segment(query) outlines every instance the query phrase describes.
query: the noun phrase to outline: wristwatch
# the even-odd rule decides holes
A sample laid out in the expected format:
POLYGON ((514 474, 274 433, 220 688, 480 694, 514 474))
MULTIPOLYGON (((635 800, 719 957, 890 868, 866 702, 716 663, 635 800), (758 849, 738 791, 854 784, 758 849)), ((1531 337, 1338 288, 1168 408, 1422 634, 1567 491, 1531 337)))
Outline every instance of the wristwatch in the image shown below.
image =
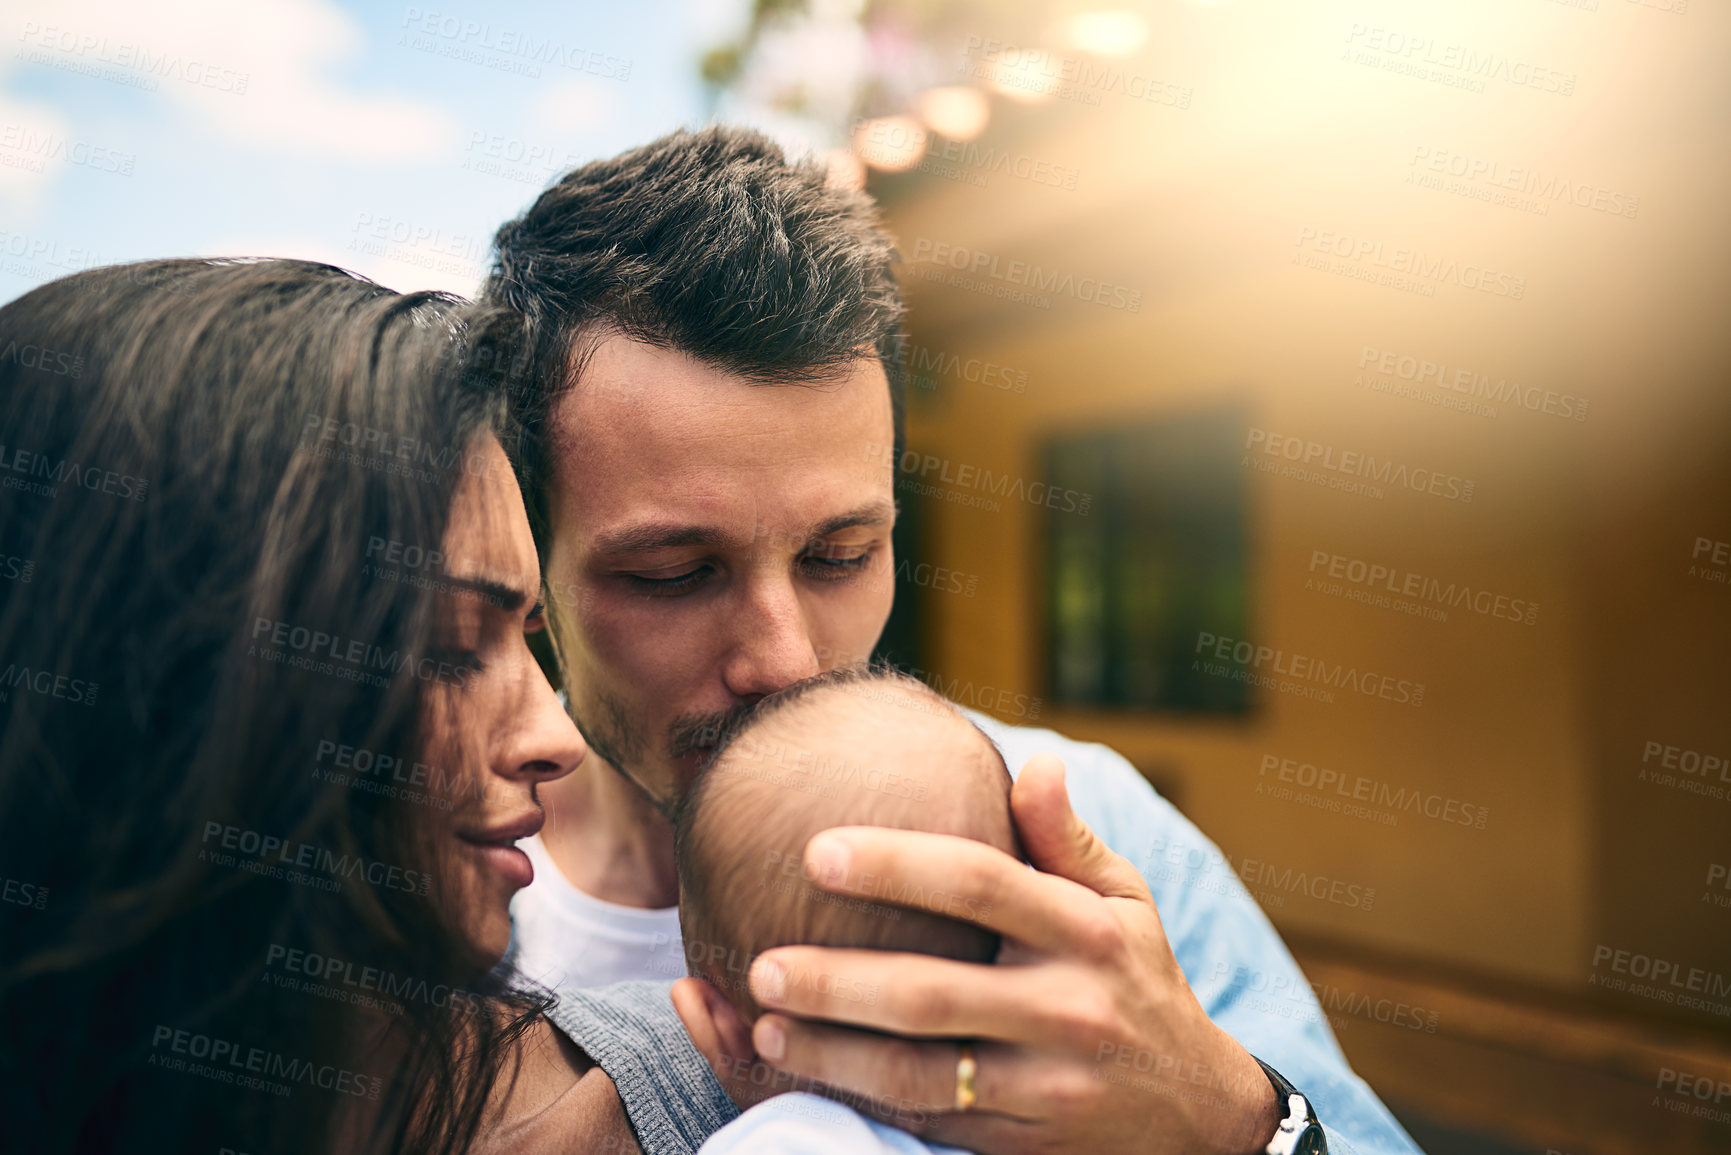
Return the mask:
POLYGON ((1266 1155, 1327 1155, 1328 1148, 1324 1131, 1306 1097, 1272 1067, 1258 1059, 1258 1063, 1269 1079, 1277 1094, 1286 1106, 1286 1113, 1274 1136, 1265 1149, 1266 1155))

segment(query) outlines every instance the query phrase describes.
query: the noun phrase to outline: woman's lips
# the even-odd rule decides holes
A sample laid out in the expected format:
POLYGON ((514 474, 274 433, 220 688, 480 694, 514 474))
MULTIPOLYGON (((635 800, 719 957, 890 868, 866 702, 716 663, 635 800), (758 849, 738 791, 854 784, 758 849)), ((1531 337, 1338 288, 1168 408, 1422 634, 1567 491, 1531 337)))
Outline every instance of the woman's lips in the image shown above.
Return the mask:
POLYGON ((471 841, 470 845, 476 848, 489 869, 493 871, 516 888, 520 889, 531 884, 534 879, 533 865, 526 853, 512 843, 480 843, 471 841))
POLYGON ((544 822, 544 815, 538 808, 511 820, 475 834, 459 834, 460 839, 477 850, 488 867, 516 888, 526 887, 533 882, 534 872, 532 863, 525 852, 515 845, 518 840, 538 833, 544 822))

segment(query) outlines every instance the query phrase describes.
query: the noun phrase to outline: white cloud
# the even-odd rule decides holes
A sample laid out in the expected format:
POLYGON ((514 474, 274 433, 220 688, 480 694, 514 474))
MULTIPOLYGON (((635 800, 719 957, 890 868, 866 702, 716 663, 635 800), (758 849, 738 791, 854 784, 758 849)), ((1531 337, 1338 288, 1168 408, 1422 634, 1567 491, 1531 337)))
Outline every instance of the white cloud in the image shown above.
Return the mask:
POLYGON ((0 55, 0 203, 6 206, 8 223, 16 225, 36 216, 59 169, 63 167, 69 132, 68 122, 53 106, 43 102, 24 100, 4 91, 10 59, 0 55))
POLYGON ((155 93, 179 106, 223 136, 304 155, 366 160, 427 159, 449 150, 458 133, 452 117, 437 106, 408 96, 355 92, 331 74, 338 66, 361 57, 363 34, 357 23, 328 0, 53 0, 20 12, 24 49, 56 62, 50 66, 80 70, 103 69, 153 82, 155 93))
POLYGON ((9 221, 33 218, 43 205, 48 191, 64 163, 63 157, 69 141, 67 123, 50 107, 42 104, 18 101, 0 93, 0 203, 7 205, 9 221))
POLYGON ((588 76, 561 77, 545 85, 535 100, 533 108, 536 130, 566 140, 591 132, 617 120, 622 116, 624 99, 621 84, 588 76))
POLYGON ((280 257, 322 262, 351 270, 396 291, 441 290, 472 298, 484 273, 480 261, 484 253, 474 245, 453 243, 451 239, 430 240, 404 235, 401 240, 393 229, 358 225, 350 235, 341 238, 306 234, 272 234, 264 232, 228 235, 204 247, 203 255, 235 257, 280 257))

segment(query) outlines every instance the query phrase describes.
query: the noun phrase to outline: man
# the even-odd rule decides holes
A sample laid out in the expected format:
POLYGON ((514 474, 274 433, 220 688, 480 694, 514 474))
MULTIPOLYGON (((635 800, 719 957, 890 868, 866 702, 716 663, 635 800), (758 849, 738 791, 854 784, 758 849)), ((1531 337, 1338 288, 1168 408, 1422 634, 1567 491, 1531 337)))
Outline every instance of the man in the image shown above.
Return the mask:
MULTIPOLYGON (((772 692, 870 652, 890 612, 895 468, 876 447, 901 443, 898 341, 902 309, 891 266, 895 254, 866 197, 826 185, 821 166, 788 164, 776 146, 748 131, 683 132, 571 172, 500 233, 486 296, 527 313, 536 332, 524 402, 526 499, 546 557, 551 632, 570 706, 593 752, 579 771, 544 790, 550 822, 532 851, 538 876, 515 905, 518 968, 586 1015, 601 1004, 583 988, 625 979, 672 979, 686 970, 677 925, 671 812, 724 723, 772 692)), ((687 979, 673 995, 699 1049, 724 1074, 775 1068, 925 1119, 928 1138, 983 1151, 1163 1152, 1317 1150, 1322 1127, 1337 1151, 1416 1150, 1343 1059, 1296 965, 1218 851, 1113 751, 972 714, 1020 773, 1012 804, 1034 871, 989 848, 908 832, 855 829, 812 839, 803 866, 842 894, 942 896, 1005 937, 996 967, 917 956, 786 947, 761 955, 747 977, 766 1013, 747 1036, 722 1001, 687 979)), ((595 1054, 616 1080, 644 1146, 658 1062, 595 1054)), ((663 987, 632 1014, 671 1016, 663 987)), ((638 1050, 670 1047, 668 1033, 650 1024, 638 1050)), ((711 1079, 692 1098, 723 1103, 711 1079)))

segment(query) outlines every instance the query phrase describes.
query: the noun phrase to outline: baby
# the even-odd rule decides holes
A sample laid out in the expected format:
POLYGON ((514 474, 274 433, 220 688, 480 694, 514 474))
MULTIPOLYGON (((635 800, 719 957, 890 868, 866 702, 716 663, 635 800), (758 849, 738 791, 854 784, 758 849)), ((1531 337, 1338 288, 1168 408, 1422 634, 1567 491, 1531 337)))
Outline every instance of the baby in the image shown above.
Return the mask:
MULTIPOLYGON (((892 671, 850 666, 798 683, 767 698, 741 722, 720 734, 714 755, 673 818, 679 878, 679 925, 691 974, 716 986, 749 1025, 762 1013, 745 981, 753 959, 772 947, 794 944, 917 952, 988 964, 998 951, 998 936, 968 917, 979 913, 951 893, 894 891, 895 883, 861 875, 836 895, 813 885, 804 868, 805 841, 831 826, 887 826, 976 839, 1021 859, 1010 809, 1010 775, 993 741, 924 683, 892 671)), ((800 1093, 778 1095, 751 1108, 704 1144, 704 1154, 819 1150, 835 1155, 963 1152, 927 1144, 829 1100, 800 1093)), ((794 974, 788 981, 824 984, 839 997, 875 1003, 878 992, 863 983, 833 976, 794 974)))
MULTIPOLYGON (((761 1014, 745 981, 753 959, 766 949, 792 944, 916 952, 987 964, 997 952, 998 936, 967 918, 974 912, 952 894, 896 892, 894 883, 862 875, 837 895, 814 886, 802 866, 805 843, 821 829, 866 824, 974 838, 1021 859, 1009 804, 1011 777, 994 743, 944 699, 916 679, 885 670, 849 667, 823 674, 771 696, 739 724, 722 734, 708 767, 688 793, 675 819, 680 921, 690 972, 721 990, 749 1025, 761 1014)), ((839 997, 875 1003, 877 991, 843 978, 793 975, 790 982, 832 982, 839 997)), ((906 1150, 907 1135, 869 1124, 890 1150, 906 1150)), ((742 1116, 743 1124, 777 1099, 742 1116)))

